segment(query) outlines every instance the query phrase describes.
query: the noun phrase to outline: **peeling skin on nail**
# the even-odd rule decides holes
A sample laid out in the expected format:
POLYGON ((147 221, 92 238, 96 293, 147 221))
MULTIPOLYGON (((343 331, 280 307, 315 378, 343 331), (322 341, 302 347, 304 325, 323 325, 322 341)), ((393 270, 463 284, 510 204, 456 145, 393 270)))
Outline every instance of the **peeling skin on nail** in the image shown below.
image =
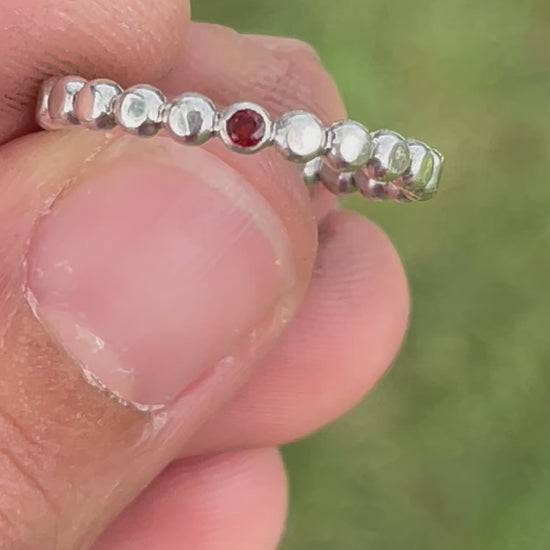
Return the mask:
MULTIPOLYGON (((99 337, 93 334, 93 333, 77 324, 75 324, 76 339, 87 343, 90 351, 95 354, 104 350, 105 348, 105 342, 99 337)), ((130 374, 130 371, 123 371, 126 373, 130 374)))
MULTIPOLYGON (((73 187, 76 182, 81 179, 81 174, 106 148, 111 141, 117 137, 117 133, 109 133, 106 139, 100 144, 82 161, 79 171, 65 181, 56 193, 45 199, 29 233, 29 238, 23 243, 23 260, 21 264, 21 274, 22 280, 20 290, 29 306, 32 313, 42 323, 39 304, 35 296, 29 288, 27 279, 28 267, 26 259, 30 244, 31 236, 34 232, 34 228, 39 224, 42 218, 50 214, 56 202, 63 197, 68 190, 73 187)), ((71 356, 73 360, 80 368, 84 379, 112 399, 123 405, 147 411, 158 409, 159 407, 150 407, 126 401, 117 394, 111 391, 87 369, 86 365, 71 356)), ((74 325, 75 339, 86 344, 88 353, 96 354, 105 353, 105 341, 82 326, 74 325)), ((9 332, 14 317, 17 311, 14 300, 14 308, 3 314, 7 320, 0 334, 0 350, 4 345, 5 337, 9 332)), ((72 267, 68 261, 60 261, 54 266, 69 273, 73 271, 72 267)), ((129 378, 133 375, 132 371, 120 369, 121 373, 129 378)), ((38 271, 33 274, 38 277, 42 277, 43 273, 38 271)), ((10 299, 4 299, 4 303, 9 303, 10 299)), ((45 326, 46 330, 51 331, 45 326)))
MULTIPOLYGON (((83 377, 87 383, 91 385, 121 405, 134 408, 146 412, 150 412, 164 408, 164 405, 145 405, 125 399, 118 393, 110 389, 98 378, 89 370, 86 364, 73 355, 67 352, 75 364, 79 366, 83 377)), ((74 332, 74 340, 80 342, 89 354, 96 354, 107 353, 106 346, 104 340, 86 328, 76 323, 73 324, 74 332)), ((27 287, 25 290, 25 297, 34 316, 41 322, 40 309, 37 299, 32 292, 27 287)), ((132 369, 125 369, 118 364, 115 372, 122 375, 122 378, 126 380, 131 385, 134 373, 132 369)), ((117 364, 116 360, 112 358, 108 361, 113 365, 117 364)), ((43 322, 43 326, 49 331, 49 328, 43 322)))
POLYGON ((24 293, 25 298, 30 307, 32 312, 34 316, 38 318, 37 310, 38 308, 38 304, 37 300, 35 296, 29 288, 25 286, 24 293))
POLYGON ((126 407, 131 407, 143 412, 150 412, 163 409, 165 405, 146 405, 126 400, 122 396, 106 387, 86 366, 79 362, 83 377, 88 383, 100 391, 119 404, 126 407))
POLYGON ((170 415, 169 414, 164 407, 156 410, 151 411, 150 420, 146 425, 137 444, 138 446, 142 443, 147 443, 151 438, 153 436, 164 429, 170 419, 170 415))
MULTIPOLYGON (((79 366, 83 377, 88 383, 118 403, 124 406, 135 408, 141 411, 149 412, 163 408, 163 405, 144 405, 126 400, 122 397, 117 392, 110 389, 87 368, 86 364, 78 359, 73 355, 67 352, 75 364, 79 366)), ((73 338, 85 349, 87 354, 103 354, 107 352, 104 340, 86 328, 73 322, 72 326, 74 331, 73 338)), ((34 316, 41 322, 40 308, 39 304, 35 296, 27 286, 24 290, 26 300, 34 316)), ((123 369, 119 363, 116 372, 122 375, 121 378, 127 380, 131 385, 134 372, 130 369, 123 369)), ((116 359, 110 358, 109 360, 112 365, 117 364, 116 359)), ((42 323, 46 330, 51 331, 47 325, 42 323)))
MULTIPOLYGON (((57 268, 58 268, 62 269, 72 274, 73 273, 73 269, 68 260, 63 261, 58 262, 53 265, 57 268)), ((38 275, 40 278, 42 275, 40 272, 43 270, 36 269, 35 271, 38 275)))

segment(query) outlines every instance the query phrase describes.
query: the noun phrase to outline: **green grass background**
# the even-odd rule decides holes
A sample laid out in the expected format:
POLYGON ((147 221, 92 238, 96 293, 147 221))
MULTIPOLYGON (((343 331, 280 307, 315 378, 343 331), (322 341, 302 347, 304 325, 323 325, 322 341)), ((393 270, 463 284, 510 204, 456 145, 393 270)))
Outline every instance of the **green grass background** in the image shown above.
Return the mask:
POLYGON ((229 24, 240 30, 297 36, 314 44, 340 87, 351 115, 373 128, 389 127, 438 145, 447 157, 442 192, 432 203, 406 206, 367 203, 352 197, 347 205, 377 220, 396 243, 409 275, 413 304, 411 326, 405 346, 393 369, 359 407, 329 428, 284 450, 291 481, 290 519, 283 550, 493 550, 541 550, 550 548, 550 182, 548 160, 550 156, 550 2, 546 0, 195 0, 194 18, 229 24))

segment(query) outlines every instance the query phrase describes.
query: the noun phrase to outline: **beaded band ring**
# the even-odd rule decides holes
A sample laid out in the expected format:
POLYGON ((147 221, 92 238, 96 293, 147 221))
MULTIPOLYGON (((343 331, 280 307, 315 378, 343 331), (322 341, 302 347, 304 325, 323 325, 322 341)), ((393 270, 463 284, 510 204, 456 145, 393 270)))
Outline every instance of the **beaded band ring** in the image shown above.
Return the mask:
POLYGON ((433 197, 438 188, 444 158, 438 151, 415 139, 405 139, 397 133, 387 130, 381 130, 371 133, 360 123, 350 120, 339 121, 326 128, 315 114, 304 111, 292 111, 275 120, 261 106, 246 102, 237 103, 219 111, 211 100, 197 93, 186 93, 170 102, 158 89, 148 85, 138 85, 125 90, 111 80, 100 79, 89 81, 77 76, 52 77, 42 83, 37 108, 37 122, 45 130, 56 130, 79 124, 89 129, 108 130, 119 127, 135 135, 151 137, 163 130, 179 142, 188 145, 202 145, 215 136, 219 137, 228 148, 239 153, 251 154, 274 145, 284 158, 299 165, 306 185, 321 183, 336 195, 358 191, 369 199, 379 200, 386 199, 398 202, 424 201, 433 197))

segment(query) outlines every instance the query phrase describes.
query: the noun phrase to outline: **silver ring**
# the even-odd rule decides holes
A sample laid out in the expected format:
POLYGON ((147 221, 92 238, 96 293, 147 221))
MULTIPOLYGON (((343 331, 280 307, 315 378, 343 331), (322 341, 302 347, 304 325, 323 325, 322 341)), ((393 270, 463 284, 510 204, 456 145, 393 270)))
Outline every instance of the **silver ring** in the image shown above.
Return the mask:
POLYGON ((151 138, 161 130, 182 144, 199 146, 214 137, 220 138, 227 147, 239 153, 251 154, 273 145, 286 160, 299 164, 306 185, 321 183, 337 195, 358 191, 369 199, 401 202, 422 201, 432 198, 438 189, 444 159, 440 153, 419 140, 404 138, 396 132, 381 130, 371 133, 360 123, 350 120, 338 121, 326 128, 315 114, 304 111, 291 111, 274 121, 265 109, 253 103, 241 102, 220 110, 205 96, 195 93, 186 93, 170 101, 157 89, 148 85, 138 85, 125 90, 111 80, 99 79, 88 81, 78 76, 52 77, 41 84, 36 117, 39 125, 45 130, 58 130, 78 124, 90 129, 107 130, 119 127, 132 134, 151 138))

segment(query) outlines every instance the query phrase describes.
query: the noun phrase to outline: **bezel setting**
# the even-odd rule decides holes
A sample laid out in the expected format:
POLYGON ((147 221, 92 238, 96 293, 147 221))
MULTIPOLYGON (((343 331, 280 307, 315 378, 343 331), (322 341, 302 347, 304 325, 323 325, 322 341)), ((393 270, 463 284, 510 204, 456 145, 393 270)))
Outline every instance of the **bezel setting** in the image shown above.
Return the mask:
POLYGON ((217 133, 225 145, 232 150, 244 154, 251 154, 257 152, 271 144, 273 140, 273 132, 274 124, 268 112, 262 107, 254 103, 248 102, 240 102, 232 105, 220 114, 217 126, 217 133), (264 126, 261 139, 254 145, 242 147, 231 137, 228 124, 237 113, 250 111, 261 118, 264 126))
POLYGON ((204 145, 211 137, 217 137, 231 150, 241 154, 253 154, 273 144, 284 159, 300 164, 301 177, 307 186, 321 184, 333 193, 341 195, 358 190, 366 197, 375 200, 384 199, 402 203, 428 200, 436 194, 440 181, 444 159, 441 153, 416 139, 406 139, 396 132, 381 129, 371 134, 362 124, 352 120, 340 120, 326 127, 315 114, 301 110, 290 111, 274 121, 266 109, 252 102, 238 102, 220 111, 208 97, 192 92, 182 94, 169 102, 161 91, 147 84, 133 86, 125 91, 116 83, 107 79, 86 80, 79 76, 63 76, 46 79, 41 85, 36 110, 36 121, 45 130, 56 130, 80 125, 92 130, 108 130, 117 127, 137 136, 151 137, 160 132, 182 144, 192 146, 204 145))

